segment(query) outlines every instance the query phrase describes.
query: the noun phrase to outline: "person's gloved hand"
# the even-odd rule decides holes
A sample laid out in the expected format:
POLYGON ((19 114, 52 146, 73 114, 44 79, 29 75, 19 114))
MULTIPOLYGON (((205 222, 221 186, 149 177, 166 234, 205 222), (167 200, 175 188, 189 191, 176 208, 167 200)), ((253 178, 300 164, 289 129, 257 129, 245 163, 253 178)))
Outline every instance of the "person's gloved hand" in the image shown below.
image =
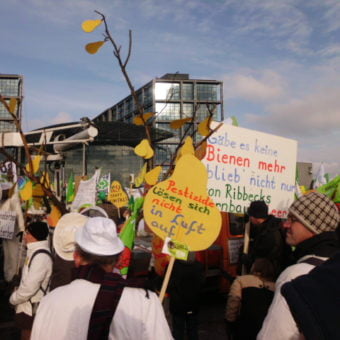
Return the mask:
POLYGON ((251 262, 251 258, 249 254, 242 253, 240 257, 240 260, 241 264, 245 265, 249 265, 251 262))
POLYGON ((20 275, 16 274, 17 275, 14 275, 10 283, 13 288, 18 287, 19 287, 21 279, 20 275))

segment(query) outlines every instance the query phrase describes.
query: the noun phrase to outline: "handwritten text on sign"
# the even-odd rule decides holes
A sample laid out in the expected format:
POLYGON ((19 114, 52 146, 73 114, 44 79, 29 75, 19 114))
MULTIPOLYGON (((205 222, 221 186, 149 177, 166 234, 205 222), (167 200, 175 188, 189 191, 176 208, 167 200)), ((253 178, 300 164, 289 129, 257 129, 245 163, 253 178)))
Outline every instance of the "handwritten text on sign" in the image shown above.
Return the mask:
POLYGON ((14 234, 15 225, 16 219, 16 213, 13 211, 0 211, 0 238, 11 239, 13 238, 14 234))
POLYGON ((207 189, 207 172, 203 164, 194 155, 184 155, 178 161, 173 174, 169 179, 159 183, 150 189, 145 199, 144 208, 144 217, 149 227, 163 240, 167 237, 182 243, 188 246, 189 250, 193 251, 206 249, 213 243, 218 235, 221 225, 221 218, 220 213, 212 199, 208 196, 207 189))
MULTIPOLYGON (((297 141, 242 128, 224 124, 213 134, 209 137, 206 155, 202 161, 207 166, 209 195, 213 198, 220 210, 233 213, 245 213, 252 200, 264 200, 269 206, 270 212, 278 217, 286 217, 288 206, 293 202, 295 187, 295 175, 297 151, 297 141)), ((218 124, 214 122, 210 125, 215 128, 218 124)))

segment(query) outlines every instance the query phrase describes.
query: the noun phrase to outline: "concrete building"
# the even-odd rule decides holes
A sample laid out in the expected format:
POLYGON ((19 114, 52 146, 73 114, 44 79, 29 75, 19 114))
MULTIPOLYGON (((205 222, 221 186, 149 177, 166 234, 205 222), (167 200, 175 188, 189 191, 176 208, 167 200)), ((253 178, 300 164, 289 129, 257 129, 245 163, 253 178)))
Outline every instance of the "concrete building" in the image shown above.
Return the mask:
MULTIPOLYGON (((165 166, 169 165, 179 141, 187 129, 196 141, 201 137, 194 134, 194 127, 208 116, 209 111, 213 112, 213 119, 219 121, 224 120, 223 109, 223 82, 214 80, 190 79, 188 74, 166 74, 162 77, 153 79, 136 91, 139 103, 144 108, 144 113, 151 112, 156 112, 153 124, 153 127, 171 132, 174 136, 156 144, 156 164, 161 164, 165 166), (194 117, 193 122, 186 123, 184 127, 177 130, 171 129, 170 122, 177 119, 187 118, 194 117)), ((136 107, 132 95, 130 95, 103 112, 93 119, 94 122, 120 121, 130 123, 132 122, 137 113, 136 107)))

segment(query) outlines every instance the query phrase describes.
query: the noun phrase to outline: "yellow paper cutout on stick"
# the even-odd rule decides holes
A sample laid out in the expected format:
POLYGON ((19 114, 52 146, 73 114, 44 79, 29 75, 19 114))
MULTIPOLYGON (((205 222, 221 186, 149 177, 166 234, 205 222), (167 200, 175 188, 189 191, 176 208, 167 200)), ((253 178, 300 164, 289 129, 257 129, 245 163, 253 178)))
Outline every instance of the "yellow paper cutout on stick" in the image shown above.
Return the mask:
POLYGON ((195 151, 193 145, 193 141, 191 137, 189 135, 185 140, 184 144, 183 145, 178 152, 177 155, 175 162, 176 164, 180 158, 185 154, 189 154, 194 155, 195 153, 195 151))
POLYGON ((106 41, 98 41, 96 42, 89 43, 85 46, 85 50, 90 54, 94 54, 97 53, 100 48, 102 47, 105 42, 106 41))
POLYGON ((31 199, 33 194, 33 185, 31 181, 27 181, 24 186, 19 192, 20 196, 23 201, 27 201, 31 199))
POLYGON ((206 119, 199 123, 198 128, 198 132, 203 136, 207 136, 210 132, 211 131, 209 126, 211 118, 209 117, 206 118, 206 119))
POLYGON ((170 127, 173 129, 178 129, 182 127, 185 123, 192 121, 192 118, 186 118, 182 119, 176 120, 170 122, 170 127))
POLYGON ((51 227, 55 227, 57 224, 62 215, 60 211, 56 206, 52 205, 51 211, 50 213, 47 217, 47 221, 49 226, 51 227))
POLYGON ((140 187, 143 184, 147 168, 147 163, 144 163, 144 164, 139 173, 135 178, 134 183, 134 184, 136 187, 140 187))
POLYGON ((129 205, 128 204, 129 199, 127 194, 126 193, 123 189, 121 185, 118 181, 113 181, 111 185, 111 188, 110 192, 108 196, 108 201, 109 201, 119 208, 125 206, 129 205))
MULTIPOLYGON (((40 167, 40 164, 42 157, 43 156, 37 155, 33 156, 31 156, 33 168, 33 173, 36 174, 40 167)), ((31 169, 29 161, 26 165, 26 169, 28 172, 32 172, 31 169)))
POLYGON ((97 27, 101 25, 103 21, 100 19, 96 20, 87 20, 82 23, 82 28, 84 32, 89 33, 94 31, 97 27))
POLYGON ((142 115, 144 116, 141 117, 140 115, 136 116, 133 121, 134 124, 137 125, 144 125, 144 123, 145 122, 146 123, 150 118, 154 116, 154 113, 153 112, 149 112, 142 115), (142 120, 142 117, 144 118, 143 119, 142 120), (143 120, 144 119, 144 121, 143 123, 143 120))
POLYGON ((137 155, 146 159, 147 159, 151 158, 154 154, 154 152, 150 145, 149 141, 147 139, 143 139, 134 149, 134 151, 137 155))
POLYGON ((146 172, 145 179, 146 183, 150 185, 155 185, 158 181, 159 176, 162 170, 162 167, 160 166, 158 166, 156 167, 147 173, 146 172))
POLYGON ((220 231, 221 225, 221 214, 208 194, 207 189, 208 176, 206 167, 193 155, 189 154, 184 154, 179 160, 171 177, 155 185, 146 195, 143 209, 144 213, 144 218, 149 228, 158 236, 162 239, 169 237, 188 246, 190 251, 196 251, 208 248, 216 239, 220 231))
POLYGON ((11 112, 14 116, 16 114, 15 109, 16 111, 17 103, 17 99, 15 98, 11 98, 9 102, 9 108, 10 114, 11 112))

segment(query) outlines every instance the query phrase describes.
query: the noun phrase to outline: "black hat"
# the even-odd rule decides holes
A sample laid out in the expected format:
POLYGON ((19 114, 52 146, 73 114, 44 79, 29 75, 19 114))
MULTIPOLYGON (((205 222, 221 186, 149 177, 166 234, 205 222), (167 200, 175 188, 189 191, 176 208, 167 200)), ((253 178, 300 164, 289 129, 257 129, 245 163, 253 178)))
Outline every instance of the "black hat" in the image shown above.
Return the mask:
POLYGON ((250 207, 249 207, 247 212, 249 216, 256 218, 267 218, 268 216, 268 207, 264 201, 253 201, 252 203, 251 201, 250 207))
POLYGON ((48 236, 49 232, 49 229, 47 224, 43 222, 34 222, 30 224, 27 227, 28 232, 36 239, 39 241, 46 240, 48 236))

